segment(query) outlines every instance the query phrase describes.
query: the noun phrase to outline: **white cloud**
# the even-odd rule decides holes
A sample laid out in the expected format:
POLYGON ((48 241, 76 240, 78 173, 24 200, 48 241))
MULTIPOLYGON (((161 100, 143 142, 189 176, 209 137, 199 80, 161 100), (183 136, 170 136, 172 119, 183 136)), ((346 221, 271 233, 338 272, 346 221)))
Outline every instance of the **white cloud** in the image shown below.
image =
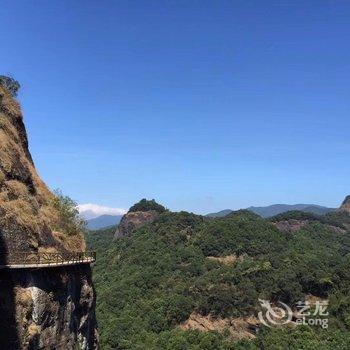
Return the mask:
POLYGON ((85 219, 89 220, 97 217, 103 215, 123 215, 127 212, 125 209, 119 208, 113 208, 89 203, 87 204, 81 204, 77 207, 81 216, 85 219))

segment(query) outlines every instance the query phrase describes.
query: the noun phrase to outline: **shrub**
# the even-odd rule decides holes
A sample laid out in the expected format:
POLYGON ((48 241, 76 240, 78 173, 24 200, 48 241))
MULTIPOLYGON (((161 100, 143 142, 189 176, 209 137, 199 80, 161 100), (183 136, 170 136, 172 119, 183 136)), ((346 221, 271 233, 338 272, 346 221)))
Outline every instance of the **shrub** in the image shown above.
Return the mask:
POLYGON ((317 215, 312 213, 300 211, 294 210, 296 211, 290 211, 279 214, 268 219, 272 222, 277 222, 281 221, 294 219, 295 220, 305 220, 316 221, 320 219, 321 218, 317 215))
POLYGON ((0 76, 0 86, 4 87, 6 89, 10 92, 12 96, 17 96, 18 91, 20 87, 20 86, 19 82, 14 79, 13 78, 1 75, 0 76))
POLYGON ((143 211, 149 211, 153 210, 158 212, 161 213, 166 211, 165 207, 159 204, 153 199, 151 200, 143 199, 137 203, 130 208, 129 211, 130 212, 143 211))
POLYGON ((64 196, 61 191, 55 189, 52 203, 58 213, 58 222, 55 228, 56 229, 63 232, 68 235, 73 235, 81 233, 85 228, 85 221, 79 216, 79 212, 77 208, 77 203, 67 196, 64 196))

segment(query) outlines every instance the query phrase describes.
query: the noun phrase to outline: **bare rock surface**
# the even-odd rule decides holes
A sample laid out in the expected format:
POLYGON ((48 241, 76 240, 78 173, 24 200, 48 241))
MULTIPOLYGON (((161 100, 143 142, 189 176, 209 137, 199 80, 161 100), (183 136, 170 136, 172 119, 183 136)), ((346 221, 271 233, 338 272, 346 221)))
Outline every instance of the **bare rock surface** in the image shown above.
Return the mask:
POLYGON ((342 204, 340 208, 340 211, 342 211, 346 212, 350 214, 350 195, 346 197, 342 204))
POLYGON ((2 312, 6 313, 11 321, 3 325, 4 329, 0 330, 0 342, 7 349, 85 349, 98 349, 98 338, 95 315, 95 293, 92 284, 90 266, 81 266, 62 267, 51 269, 39 269, 31 271, 4 271, 0 276, 1 299, 8 301, 5 305, 1 305, 2 312), (10 329, 15 321, 16 327, 16 334, 10 329), (6 296, 1 294, 6 292, 6 296))
POLYGON ((153 222, 158 218, 160 214, 154 210, 148 211, 141 211, 129 212, 124 215, 116 231, 115 236, 117 238, 133 235, 132 234, 135 230, 153 222))
POLYGON ((238 256, 234 254, 231 254, 231 255, 215 257, 216 256, 208 256, 207 258, 208 260, 215 261, 221 263, 225 265, 232 265, 236 262, 238 261, 241 262, 248 256, 246 255, 242 255, 238 256))
POLYGON ((185 330, 196 330, 205 332, 210 331, 217 331, 221 333, 228 331, 231 339, 235 340, 248 339, 252 339, 256 337, 256 331, 260 323, 256 317, 252 316, 248 317, 232 318, 216 318, 210 315, 204 316, 196 313, 192 313, 186 321, 179 325, 179 328, 185 330))
POLYGON ((293 233, 298 231, 309 224, 309 220, 301 220, 293 219, 290 219, 286 220, 280 221, 273 223, 279 230, 286 232, 293 233))

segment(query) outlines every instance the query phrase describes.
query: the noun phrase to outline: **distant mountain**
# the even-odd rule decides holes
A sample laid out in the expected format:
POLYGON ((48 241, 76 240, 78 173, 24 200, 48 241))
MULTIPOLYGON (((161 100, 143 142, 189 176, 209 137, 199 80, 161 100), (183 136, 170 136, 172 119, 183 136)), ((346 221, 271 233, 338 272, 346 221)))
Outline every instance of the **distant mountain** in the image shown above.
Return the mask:
MULTIPOLYGON (((277 204, 264 207, 254 207, 254 206, 247 208, 249 210, 265 218, 271 217, 285 212, 292 211, 302 211, 311 213, 321 215, 334 211, 336 209, 310 204, 298 204, 294 205, 280 204, 277 204)), ((233 210, 228 209, 221 211, 215 213, 211 213, 206 216, 213 217, 222 217, 228 215, 233 210)))
POLYGON ((231 213, 232 212, 234 211, 230 209, 226 209, 215 213, 210 213, 205 216, 209 217, 223 217, 231 213))
POLYGON ((263 207, 249 207, 248 210, 252 211, 257 214, 265 218, 270 217, 289 211, 302 211, 322 215, 335 210, 336 209, 310 204, 299 204, 293 205, 279 204, 263 207))
POLYGON ((344 211, 348 213, 350 213, 350 195, 346 197, 342 204, 340 208, 340 211, 344 211))
POLYGON ((120 221, 122 217, 122 215, 104 215, 88 220, 87 221, 87 228, 90 230, 96 230, 119 224, 120 221))

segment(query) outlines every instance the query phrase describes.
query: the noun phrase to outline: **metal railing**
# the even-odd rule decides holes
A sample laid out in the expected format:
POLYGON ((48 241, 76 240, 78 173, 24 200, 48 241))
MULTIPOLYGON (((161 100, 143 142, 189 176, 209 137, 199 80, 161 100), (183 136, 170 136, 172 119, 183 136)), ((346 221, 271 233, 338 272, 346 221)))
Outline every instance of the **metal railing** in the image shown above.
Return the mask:
POLYGON ((92 251, 82 252, 69 252, 56 253, 34 252, 22 251, 22 252, 0 253, 0 265, 4 265, 8 266, 13 265, 48 265, 52 264, 57 265, 64 265, 84 263, 93 263, 96 259, 96 252, 92 251))

